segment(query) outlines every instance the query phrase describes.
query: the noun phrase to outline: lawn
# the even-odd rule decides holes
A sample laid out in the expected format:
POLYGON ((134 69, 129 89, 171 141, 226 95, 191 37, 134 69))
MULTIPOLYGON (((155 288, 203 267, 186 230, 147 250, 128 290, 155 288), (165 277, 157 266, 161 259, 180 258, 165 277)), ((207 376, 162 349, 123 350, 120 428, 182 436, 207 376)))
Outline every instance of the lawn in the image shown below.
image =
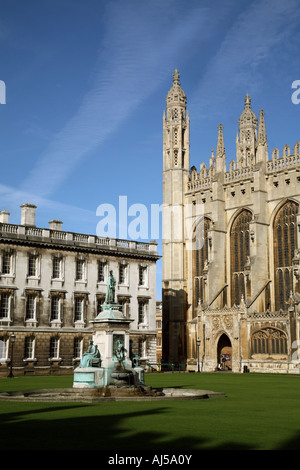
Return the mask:
MULTIPOLYGON (((283 450, 300 448, 300 376, 286 375, 209 373, 170 373, 168 374, 146 374, 146 384, 155 387, 168 387, 197 388, 225 393, 227 398, 219 398, 185 401, 129 402, 108 402, 96 404, 76 403, 52 403, 0 402, 1 449, 34 450, 89 450, 128 451, 147 450, 159 452, 166 451, 224 450, 283 450)), ((16 377, 12 379, 4 378, 0 379, 0 391, 56 387, 72 387, 72 377, 16 377)))

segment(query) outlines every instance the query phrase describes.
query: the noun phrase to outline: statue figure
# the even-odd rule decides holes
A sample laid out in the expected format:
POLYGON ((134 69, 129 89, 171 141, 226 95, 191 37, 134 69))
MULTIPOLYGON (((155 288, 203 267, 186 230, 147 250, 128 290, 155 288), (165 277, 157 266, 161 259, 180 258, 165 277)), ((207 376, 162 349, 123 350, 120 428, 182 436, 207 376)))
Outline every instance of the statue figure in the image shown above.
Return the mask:
POLYGON ((113 277, 113 272, 111 269, 108 277, 106 294, 105 301, 106 304, 110 304, 114 303, 115 296, 115 292, 116 280, 114 276, 113 277))
POLYGON ((114 352, 116 357, 120 364, 125 360, 126 349, 124 347, 121 341, 118 338, 116 348, 114 352))
POLYGON ((90 339, 89 342, 89 346, 87 350, 83 355, 79 366, 80 368, 93 367, 101 367, 101 356, 97 346, 94 345, 92 339, 90 339))

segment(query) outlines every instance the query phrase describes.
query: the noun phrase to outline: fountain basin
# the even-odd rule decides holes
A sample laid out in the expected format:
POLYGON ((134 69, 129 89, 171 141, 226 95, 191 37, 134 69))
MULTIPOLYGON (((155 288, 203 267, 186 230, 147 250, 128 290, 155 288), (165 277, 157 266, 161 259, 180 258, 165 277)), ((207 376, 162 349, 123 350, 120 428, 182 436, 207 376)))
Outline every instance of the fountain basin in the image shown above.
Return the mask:
POLYGON ((190 400, 214 398, 227 396, 223 393, 206 390, 167 388, 155 388, 143 386, 109 386, 98 388, 72 388, 50 389, 30 390, 22 391, 0 392, 0 401, 52 402, 89 402, 93 403, 109 401, 148 401, 171 400, 190 400))

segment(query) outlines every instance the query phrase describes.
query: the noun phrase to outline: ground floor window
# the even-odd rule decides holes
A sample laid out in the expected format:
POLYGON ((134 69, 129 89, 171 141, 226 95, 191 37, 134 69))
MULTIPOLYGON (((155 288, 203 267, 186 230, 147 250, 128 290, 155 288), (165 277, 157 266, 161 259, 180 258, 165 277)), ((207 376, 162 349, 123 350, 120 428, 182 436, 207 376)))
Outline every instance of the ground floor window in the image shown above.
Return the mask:
POLYGON ((287 338, 285 333, 279 330, 270 328, 264 328, 253 334, 252 339, 252 348, 253 354, 287 354, 287 338))
POLYGON ((4 337, 0 338, 0 363, 2 363, 6 361, 7 360, 8 342, 4 337))
POLYGON ((25 359, 33 359, 34 357, 34 348, 35 342, 34 337, 26 337, 25 340, 25 348, 24 355, 25 359))
POLYGON ((59 356, 59 339, 56 337, 54 337, 50 339, 50 358, 55 359, 57 359, 59 356))
POLYGON ((82 342, 83 342, 82 338, 74 338, 74 358, 81 358, 82 356, 82 342))

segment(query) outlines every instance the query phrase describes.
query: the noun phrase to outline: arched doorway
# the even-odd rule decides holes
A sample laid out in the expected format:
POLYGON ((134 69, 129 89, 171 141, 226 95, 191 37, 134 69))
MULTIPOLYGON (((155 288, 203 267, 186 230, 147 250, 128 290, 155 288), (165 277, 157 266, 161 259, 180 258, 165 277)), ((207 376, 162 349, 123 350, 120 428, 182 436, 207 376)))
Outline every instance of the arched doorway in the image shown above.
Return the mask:
POLYGON ((217 351, 217 357, 218 365, 222 366, 221 367, 221 370, 232 370, 232 347, 231 342, 227 335, 224 332, 220 337, 218 342, 217 351))

